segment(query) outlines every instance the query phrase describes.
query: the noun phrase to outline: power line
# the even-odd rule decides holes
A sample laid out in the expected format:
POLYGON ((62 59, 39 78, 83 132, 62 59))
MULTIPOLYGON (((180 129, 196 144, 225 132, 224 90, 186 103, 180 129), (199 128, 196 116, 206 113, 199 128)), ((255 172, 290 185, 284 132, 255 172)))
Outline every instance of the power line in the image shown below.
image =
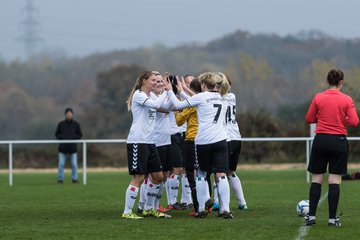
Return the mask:
POLYGON ((37 46, 41 39, 38 35, 38 31, 39 23, 36 19, 37 10, 34 5, 32 0, 26 0, 26 6, 22 9, 25 13, 25 17, 20 23, 24 31, 22 37, 21 35, 20 39, 24 44, 25 55, 28 60, 35 52, 37 46))

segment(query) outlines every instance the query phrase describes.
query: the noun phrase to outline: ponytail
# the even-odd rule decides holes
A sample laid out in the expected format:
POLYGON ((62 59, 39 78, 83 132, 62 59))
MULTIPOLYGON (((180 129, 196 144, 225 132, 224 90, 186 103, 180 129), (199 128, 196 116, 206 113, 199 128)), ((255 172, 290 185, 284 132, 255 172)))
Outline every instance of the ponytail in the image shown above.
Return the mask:
POLYGON ((126 102, 127 102, 127 107, 129 112, 131 110, 132 100, 133 95, 135 91, 141 89, 142 85, 143 85, 143 81, 147 79, 153 75, 154 75, 153 71, 145 71, 141 73, 135 82, 134 86, 126 102))
POLYGON ((222 96, 226 95, 230 90, 231 87, 227 78, 225 74, 221 72, 216 72, 216 73, 219 77, 219 79, 216 85, 219 90, 219 92, 221 95, 222 96))

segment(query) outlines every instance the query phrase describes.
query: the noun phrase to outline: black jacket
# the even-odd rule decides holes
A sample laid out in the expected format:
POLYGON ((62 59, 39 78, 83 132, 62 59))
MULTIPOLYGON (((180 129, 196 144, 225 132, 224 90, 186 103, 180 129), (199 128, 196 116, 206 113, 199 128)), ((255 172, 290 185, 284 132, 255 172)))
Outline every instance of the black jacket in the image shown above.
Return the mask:
MULTIPOLYGON (((58 125, 55 134, 56 138, 60 140, 73 140, 80 139, 82 138, 82 134, 80 126, 80 124, 74 120, 66 121, 68 120, 62 120, 58 125)), ((77 152, 77 148, 76 144, 60 144, 58 150, 62 153, 68 154, 75 153, 77 152)))

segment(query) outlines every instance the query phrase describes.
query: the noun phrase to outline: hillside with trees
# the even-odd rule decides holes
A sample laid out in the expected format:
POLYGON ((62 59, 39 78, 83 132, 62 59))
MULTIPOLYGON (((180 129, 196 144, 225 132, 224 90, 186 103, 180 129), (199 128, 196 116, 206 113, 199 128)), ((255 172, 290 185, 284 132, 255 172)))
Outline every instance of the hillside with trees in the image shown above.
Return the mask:
MULTIPOLYGON (((325 77, 329 69, 336 67, 345 70, 345 84, 343 91, 353 97, 358 107, 360 102, 360 39, 337 39, 317 31, 307 32, 291 36, 282 37, 275 35, 253 34, 243 31, 237 31, 204 44, 189 44, 171 48, 159 44, 153 47, 94 54, 83 58, 73 58, 37 56, 26 62, 16 60, 9 62, 0 61, 0 140, 19 139, 53 139, 56 124, 63 118, 63 110, 68 106, 75 108, 75 117, 82 123, 84 138, 126 138, 130 124, 131 117, 126 108, 126 100, 137 76, 144 69, 156 70, 180 75, 189 74, 196 74, 206 71, 222 71, 230 75, 233 81, 232 91, 237 95, 238 107, 238 117, 243 137, 292 136, 308 136, 308 127, 304 121, 304 115, 314 93, 326 89, 327 85, 325 77)), ((266 158, 270 161, 287 161, 289 152, 297 156, 303 154, 303 148, 297 148, 296 144, 284 146, 273 144, 262 144, 260 148, 256 144, 244 150, 243 157, 248 160, 262 161, 266 158)), ((359 131, 351 128, 350 135, 358 135, 359 131)), ((0 155, 5 154, 5 150, 0 149, 0 155)), ((357 149, 358 143, 351 143, 357 149)))

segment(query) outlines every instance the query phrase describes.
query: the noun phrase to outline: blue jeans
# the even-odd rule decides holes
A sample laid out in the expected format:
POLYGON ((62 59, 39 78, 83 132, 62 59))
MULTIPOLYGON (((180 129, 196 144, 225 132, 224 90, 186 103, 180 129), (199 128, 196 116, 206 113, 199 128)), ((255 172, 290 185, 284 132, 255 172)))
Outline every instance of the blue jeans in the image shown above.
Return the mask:
MULTIPOLYGON (((67 154, 66 154, 59 152, 58 157, 58 180, 64 181, 64 170, 67 154)), ((77 167, 77 153, 71 153, 73 154, 69 154, 71 161, 71 172, 72 180, 78 180, 77 167)))

